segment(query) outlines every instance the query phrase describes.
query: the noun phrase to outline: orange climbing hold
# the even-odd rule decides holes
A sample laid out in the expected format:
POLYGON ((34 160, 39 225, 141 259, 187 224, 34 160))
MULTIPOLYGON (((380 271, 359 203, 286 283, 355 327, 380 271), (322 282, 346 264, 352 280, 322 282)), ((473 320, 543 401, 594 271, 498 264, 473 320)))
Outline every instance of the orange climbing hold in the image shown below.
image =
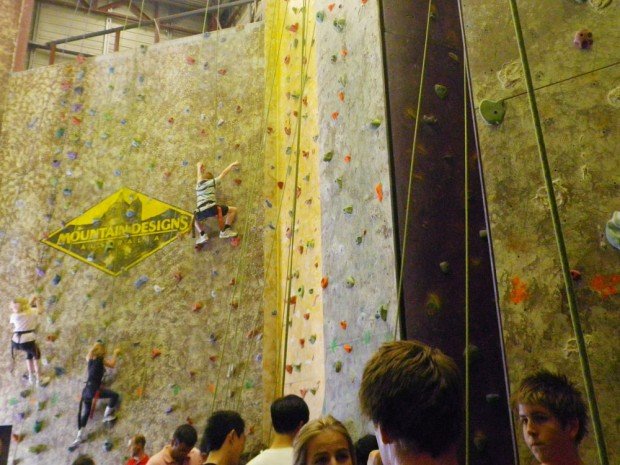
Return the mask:
POLYGON ((613 295, 617 294, 620 286, 620 274, 603 275, 599 275, 595 275, 589 284, 591 289, 599 294, 602 298, 607 298, 613 295))
POLYGON ((335 112, 333 112, 331 116, 333 120, 337 120, 339 116, 339 112, 337 111, 335 112))
POLYGON ((321 279, 321 287, 324 289, 328 287, 329 281, 328 276, 327 278, 326 276, 321 279))
POLYGON ((341 92, 338 92, 338 97, 341 102, 343 102, 345 99, 345 93, 343 91, 339 91, 341 92))
POLYGON ((207 387, 207 389, 209 393, 214 394, 215 392, 215 384, 211 383, 209 383, 207 387))
POLYGON ((376 194, 379 201, 382 202, 383 198, 383 196, 382 183, 378 183, 375 187, 376 194))
POLYGON ((192 306, 193 313, 194 312, 198 312, 203 308, 203 304, 200 302, 195 302, 192 306))
POLYGON ((347 353, 351 353, 353 348, 352 347, 352 346, 348 344, 344 344, 343 348, 347 353))
POLYGON ((151 356, 153 360, 154 359, 158 357, 162 354, 161 350, 157 349, 158 348, 153 348, 151 352, 151 356))
POLYGON ((287 364, 285 368, 288 373, 292 375, 293 367, 291 364, 287 364))
POLYGON ((344 158, 344 162, 346 163, 350 163, 351 159, 351 158, 350 154, 347 154, 344 158))
POLYGON ((527 288, 527 284, 518 277, 514 277, 512 280, 512 288, 510 291, 510 300, 515 304, 521 303, 529 298, 529 294, 527 288))
POLYGON ((343 320, 341 322, 340 320, 340 325, 343 330, 346 330, 348 325, 347 321, 343 320))
POLYGON ((334 7, 335 7, 335 3, 332 3, 328 5, 328 9, 330 12, 333 11, 334 7))

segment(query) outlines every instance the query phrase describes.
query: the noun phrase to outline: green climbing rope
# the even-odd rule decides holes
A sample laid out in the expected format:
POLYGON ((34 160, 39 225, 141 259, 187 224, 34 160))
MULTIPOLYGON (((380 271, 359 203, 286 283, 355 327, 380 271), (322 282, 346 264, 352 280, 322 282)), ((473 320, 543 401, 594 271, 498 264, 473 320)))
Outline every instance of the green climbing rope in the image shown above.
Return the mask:
POLYGON ((465 397, 464 401, 465 407, 465 465, 469 465, 470 461, 470 426, 471 422, 470 407, 470 326, 469 286, 470 280, 469 255, 469 174, 468 151, 469 142, 468 133, 468 64, 466 52, 464 50, 463 57, 463 102, 464 110, 463 114, 464 118, 464 182, 463 197, 464 205, 464 250, 465 272, 465 295, 464 299, 465 307, 465 373, 465 397))
MULTIPOLYGON (((409 224, 409 217, 411 206, 413 179, 413 175, 417 138, 419 131, 419 126, 425 73, 430 31, 430 26, 432 15, 432 0, 429 0, 428 5, 426 27, 422 63, 421 67, 419 89, 414 128, 413 142, 408 185, 403 238, 402 240, 401 261, 398 279, 397 298, 398 305, 401 301, 404 275, 404 270, 409 224)), ((398 329, 400 326, 401 312, 397 310, 393 337, 396 341, 398 329)))
POLYGON ((575 337, 577 344, 580 363, 595 436, 600 464, 605 465, 609 464, 600 417, 596 400, 584 337, 581 327, 578 311, 563 234, 555 196, 551 173, 547 156, 544 138, 529 66, 516 0, 509 0, 510 8, 520 55, 535 132, 540 160, 543 172, 548 198, 556 242, 560 258, 562 273, 567 294, 569 311, 575 337))

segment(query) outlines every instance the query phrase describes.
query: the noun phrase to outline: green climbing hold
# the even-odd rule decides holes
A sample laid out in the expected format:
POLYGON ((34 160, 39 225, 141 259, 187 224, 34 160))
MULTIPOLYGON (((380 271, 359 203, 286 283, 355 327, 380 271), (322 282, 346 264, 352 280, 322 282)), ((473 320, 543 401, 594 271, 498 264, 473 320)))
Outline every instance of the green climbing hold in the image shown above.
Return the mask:
POLYGON ((450 266, 449 262, 445 261, 444 261, 439 264, 440 270, 441 268, 442 273, 447 274, 450 272, 450 266))
POLYGON ((348 214, 352 214, 353 212, 353 206, 348 206, 343 209, 344 213, 348 214))
POLYGON ((38 445, 31 446, 28 448, 29 452, 35 454, 39 454, 46 451, 47 449, 47 445, 43 444, 36 444, 38 445))
POLYGON ((171 388, 174 395, 178 395, 180 393, 181 389, 177 384, 173 384, 171 388))
POLYGON ((62 138, 64 136, 65 132, 65 128, 60 128, 55 131, 55 137, 58 138, 62 138))
POLYGON ((370 123, 373 128, 377 128, 381 126, 382 122, 382 119, 378 118, 376 118, 372 120, 371 123, 370 123))
POLYGON ((434 89, 435 92, 438 97, 443 100, 447 97, 448 92, 448 88, 445 86, 441 84, 435 84, 434 89))
POLYGON ((95 181, 97 188, 101 190, 102 189, 104 184, 102 180, 97 180, 95 181))
POLYGON ((244 388, 247 389, 252 389, 254 386, 254 382, 251 380, 246 380, 244 384, 244 388))
POLYGON ((363 236, 357 236, 356 239, 356 244, 359 245, 363 242, 363 236))
POLYGON ((488 236, 488 233, 486 229, 482 229, 484 230, 479 230, 479 238, 482 239, 486 240, 488 236))
POLYGON ((342 177, 338 177, 335 181, 339 187, 339 189, 342 189, 343 185, 342 177))
POLYGON ((334 26, 338 32, 343 32, 344 29, 346 25, 346 20, 343 18, 339 18, 341 19, 335 19, 333 23, 334 26))
POLYGON ((316 342, 317 336, 314 334, 312 334, 309 338, 309 342, 312 344, 314 344, 316 342))
POLYGON ((34 425, 33 428, 34 433, 38 433, 42 430, 43 426, 43 421, 41 420, 36 420, 34 425))
POLYGON ((316 18, 317 22, 321 23, 324 21, 325 17, 325 12, 321 10, 316 13, 316 18))
POLYGON ((388 320, 387 319, 388 309, 386 305, 381 305, 379 312, 381 318, 384 322, 388 320))
POLYGON ((498 102, 490 100, 483 100, 480 105, 479 111, 483 119, 489 124, 494 125, 498 125, 502 123, 504 118, 506 109, 505 104, 503 100, 498 101, 498 102))
POLYGON ((29 389, 25 389, 20 392, 20 397, 25 398, 31 395, 31 390, 29 389))
POLYGON ((346 285, 349 289, 350 288, 354 287, 356 282, 354 278, 351 276, 350 276, 346 278, 346 285))
POLYGON ((330 162, 333 158, 334 152, 332 151, 330 151, 323 155, 323 161, 328 162, 330 162))
POLYGON ((342 369, 342 362, 340 361, 336 361, 333 366, 336 373, 340 373, 342 369))

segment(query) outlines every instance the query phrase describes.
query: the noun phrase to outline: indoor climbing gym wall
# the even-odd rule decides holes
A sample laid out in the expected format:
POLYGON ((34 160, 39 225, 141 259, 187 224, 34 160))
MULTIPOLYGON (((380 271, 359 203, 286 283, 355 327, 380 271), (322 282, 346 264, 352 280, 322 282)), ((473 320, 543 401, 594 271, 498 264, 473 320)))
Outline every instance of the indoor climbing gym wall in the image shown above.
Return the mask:
POLYGON ((354 436, 365 435, 366 422, 359 412, 357 393, 365 363, 381 343, 396 338, 397 316, 395 247, 385 114, 385 99, 378 2, 343 2, 316 1, 314 15, 316 24, 315 38, 318 67, 317 81, 319 113, 318 157, 321 203, 323 258, 322 269, 326 384, 330 386, 323 411, 343 420, 354 436))
MULTIPOLYGON (((464 23, 486 191, 509 377, 513 391, 524 376, 541 367, 564 373, 590 395, 590 413, 599 410, 591 419, 590 433, 582 445, 584 463, 618 463, 620 446, 618 426, 620 371, 617 354, 620 284, 620 198, 618 161, 620 90, 620 69, 618 47, 620 40, 620 2, 609 0, 572 1, 524 0, 518 2, 522 35, 539 114, 541 131, 550 168, 545 183, 523 69, 524 60, 520 55, 509 2, 463 0, 464 23), (555 198, 566 252, 566 273, 563 269, 550 211, 555 198), (548 196, 547 183, 553 187, 554 196, 548 196)), ((530 463, 530 455, 517 428, 521 464, 530 463)))
POLYGON ((0 357, 0 424, 13 424, 12 458, 22 464, 65 463, 73 457, 66 449, 75 437, 78 403, 86 375, 86 352, 98 338, 106 342, 109 351, 121 349, 120 361, 110 375, 110 387, 123 396, 118 420, 111 429, 101 423, 104 402, 100 402, 84 433, 87 439, 77 451, 92 454, 98 463, 120 463, 127 452, 125 445, 132 434, 144 433, 150 453, 160 450, 180 423, 191 421, 202 434, 207 416, 217 408, 237 409, 244 414, 249 433, 248 452, 256 449, 262 438, 264 392, 273 382, 273 374, 262 376, 264 215, 263 211, 264 41, 262 24, 252 24, 124 53, 85 59, 79 56, 72 64, 40 68, 10 76, 2 128, 0 242, 2 320, 8 323, 10 298, 40 295, 45 303, 38 333, 45 387, 29 387, 22 352, 12 362, 7 331, 0 357), (219 239, 217 218, 207 221, 210 240, 196 251, 191 224, 195 204, 196 162, 201 161, 216 175, 237 159, 241 165, 229 173, 218 187, 218 201, 238 207, 237 239, 219 239))
MULTIPOLYGON (((394 244, 388 163, 378 5, 364 2, 298 2, 271 2, 266 11, 268 60, 266 86, 266 100, 270 102, 267 132, 267 153, 276 158, 272 166, 267 162, 267 223, 273 224, 279 245, 278 276, 272 276, 281 288, 274 306, 274 314, 282 330, 282 344, 277 351, 283 356, 280 368, 284 377, 284 392, 302 395, 310 405, 312 418, 329 413, 345 422, 354 436, 364 433, 366 422, 359 414, 357 391, 365 362, 380 344, 395 337, 396 316, 394 244)), ((266 258, 267 276, 272 271, 266 258)))
POLYGON ((12 69, 13 57, 15 49, 15 40, 20 17, 20 11, 19 4, 12 0, 0 0, 0 9, 3 13, 0 17, 0 77, 2 84, 0 87, 0 122, 4 111, 4 100, 6 92, 6 84, 9 74, 12 69))
MULTIPOLYGON (((275 228, 267 228, 267 243, 265 263, 268 287, 278 291, 269 297, 275 301, 265 309, 266 324, 275 318, 279 336, 277 343, 279 388, 285 394, 291 393, 303 397, 309 405, 312 417, 318 417, 322 412, 325 390, 324 350, 321 273, 321 227, 319 181, 318 177, 316 71, 315 43, 312 35, 314 23, 310 10, 302 1, 289 2, 268 2, 265 16, 267 64, 265 99, 269 102, 266 152, 270 158, 266 161, 267 197, 266 222, 275 228)), ((281 392, 275 392, 273 397, 278 397, 281 392)))

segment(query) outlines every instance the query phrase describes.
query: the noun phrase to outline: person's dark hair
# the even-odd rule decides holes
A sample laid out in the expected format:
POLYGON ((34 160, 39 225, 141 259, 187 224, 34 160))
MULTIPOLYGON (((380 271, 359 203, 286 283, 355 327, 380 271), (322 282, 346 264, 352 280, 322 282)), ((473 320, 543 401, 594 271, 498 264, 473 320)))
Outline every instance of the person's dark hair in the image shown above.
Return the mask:
POLYGON ((95 465, 94 461, 90 456, 86 455, 79 455, 72 463, 72 465, 95 465))
POLYGON ((415 453, 427 453, 435 458, 447 452, 455 444, 461 433, 461 421, 459 420, 463 407, 461 384, 458 368, 453 360, 438 350, 417 341, 397 341, 383 344, 367 363, 363 374, 359 395, 362 412, 400 444, 402 448, 415 453))
POLYGON ((358 464, 365 464, 368 462, 369 454, 374 450, 378 450, 378 443, 375 434, 367 434, 356 441, 354 446, 358 464))
POLYGON ((541 405, 548 409, 558 420, 564 428, 573 420, 577 419, 579 423, 579 428, 574 441, 579 444, 588 431, 588 423, 587 408, 580 392, 564 375, 553 373, 547 370, 540 370, 523 379, 517 391, 512 398, 513 410, 518 411, 518 404, 541 405))
POLYGON ((207 422, 203 435, 200 448, 202 453, 208 453, 211 451, 220 449, 230 431, 234 430, 239 437, 244 433, 245 427, 244 421, 238 413, 234 411, 229 411, 224 410, 217 411, 210 416, 207 422))
POLYGON ((177 427, 173 435, 173 439, 191 448, 193 448, 197 441, 197 433, 195 428, 191 425, 186 423, 177 427))
POLYGON ((297 429, 307 423, 309 419, 309 407, 301 397, 291 394, 275 400, 271 405, 271 417, 273 426, 275 431, 280 434, 290 434, 295 433, 297 429))
POLYGON ((144 448, 146 444, 146 440, 144 435, 138 434, 133 437, 133 441, 135 444, 139 444, 144 448))

